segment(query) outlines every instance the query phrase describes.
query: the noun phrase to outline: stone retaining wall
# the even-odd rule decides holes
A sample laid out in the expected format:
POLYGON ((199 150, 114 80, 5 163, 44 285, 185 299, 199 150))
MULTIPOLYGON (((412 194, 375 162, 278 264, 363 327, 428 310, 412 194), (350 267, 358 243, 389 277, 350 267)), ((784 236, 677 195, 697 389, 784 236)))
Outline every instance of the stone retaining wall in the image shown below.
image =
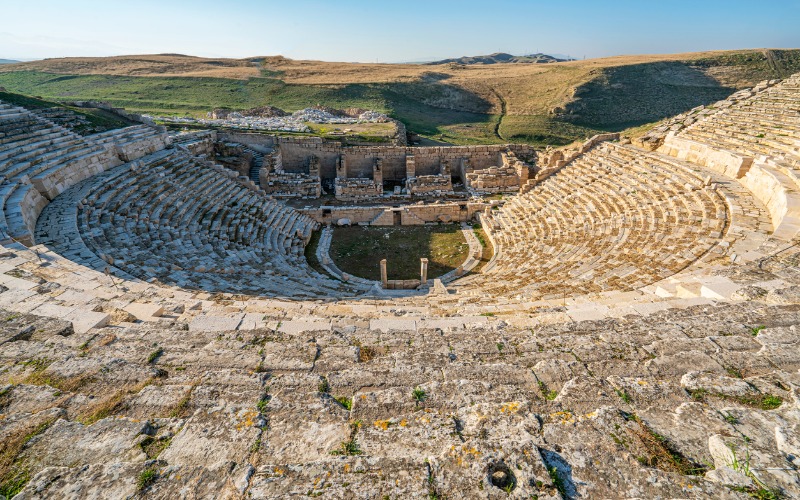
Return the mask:
POLYGON ((514 191, 518 190, 520 185, 520 180, 516 173, 516 169, 509 167, 490 167, 490 168, 472 172, 465 174, 465 186, 473 191, 481 193, 490 193, 514 191))
POLYGON ((288 172, 283 169, 282 152, 278 150, 264 157, 264 163, 259 173, 259 184, 266 193, 279 197, 290 197, 319 198, 322 192, 319 173, 319 158, 315 156, 310 157, 304 172, 288 172))
POLYGON ((533 174, 531 166, 519 159, 515 153, 509 150, 500 153, 501 165, 480 169, 466 162, 462 162, 462 170, 461 175, 465 186, 471 191, 479 193, 488 193, 511 192, 517 191, 526 184, 533 174))
POLYGON ((127 111, 123 108, 114 107, 114 106, 106 102, 98 101, 75 101, 77 102, 67 103, 77 107, 86 108, 93 108, 102 109, 123 118, 152 126, 156 125, 152 118, 127 111))
POLYGON ((247 145, 257 145, 272 148, 276 146, 278 137, 273 135, 269 135, 257 133, 250 133, 231 130, 221 130, 217 132, 217 134, 220 141, 241 143, 247 145))
POLYGON ((768 158, 762 157, 756 159, 752 166, 739 181, 754 194, 767 208, 770 214, 774 229, 773 236, 784 240, 789 241, 800 235, 800 191, 793 187, 797 185, 768 158))
POLYGON ((318 208, 297 210, 322 224, 334 224, 343 219, 348 219, 351 224, 394 225, 395 220, 394 213, 400 213, 401 225, 415 225, 438 222, 469 222, 473 220, 476 213, 480 213, 489 204, 483 203, 464 202, 460 203, 416 205, 409 205, 401 207, 374 206, 370 207, 330 207, 322 206, 318 208))
POLYGON ((110 166, 118 164, 119 160, 114 154, 115 148, 110 148, 103 152, 97 153, 65 165, 56 165, 44 172, 31 179, 31 182, 42 195, 51 200, 73 185, 85 179, 102 172, 110 166))
POLYGON ((381 196, 383 192, 383 186, 378 184, 371 179, 367 178, 353 178, 347 179, 338 177, 335 181, 335 196, 337 199, 354 201, 364 199, 368 199, 381 196))
MULTIPOLYGON (((49 202, 46 198, 39 193, 34 187, 29 185, 21 188, 26 190, 19 207, 24 225, 27 229, 29 235, 34 234, 37 219, 44 208, 49 202)), ((25 244, 33 244, 33 239, 26 235, 11 235, 14 236, 22 236, 21 242, 25 244)))
POLYGON ((341 156, 347 163, 347 177, 358 178, 369 178, 376 159, 382 159, 383 180, 402 181, 412 176, 439 175, 442 162, 449 162, 452 168, 460 168, 465 160, 476 170, 502 165, 502 153, 510 151, 520 158, 532 158, 536 155, 533 146, 520 144, 502 145, 425 147, 379 146, 364 146, 344 147, 337 143, 324 142, 321 138, 281 138, 276 141, 282 152, 284 169, 290 172, 301 172, 309 156, 314 155, 320 157, 320 170, 322 179, 332 179, 337 177, 336 172, 337 161, 341 156), (408 175, 407 160, 410 156, 414 165, 414 175, 408 175))
POLYGON ((413 195, 444 195, 453 193, 452 178, 448 175, 426 175, 409 178, 406 184, 409 193, 413 195))
POLYGON ((659 149, 659 152, 706 167, 734 179, 740 178, 746 174, 754 159, 728 150, 719 149, 690 139, 676 136, 674 132, 670 132, 659 149))

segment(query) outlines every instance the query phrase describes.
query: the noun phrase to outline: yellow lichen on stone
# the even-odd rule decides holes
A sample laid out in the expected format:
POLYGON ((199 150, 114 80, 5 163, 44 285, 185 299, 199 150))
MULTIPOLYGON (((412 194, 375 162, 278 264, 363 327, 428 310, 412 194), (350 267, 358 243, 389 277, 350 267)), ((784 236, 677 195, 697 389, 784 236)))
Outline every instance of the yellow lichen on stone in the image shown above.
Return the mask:
POLYGON ((392 423, 390 419, 385 419, 387 420, 376 420, 373 425, 377 428, 379 428, 383 430, 388 430, 389 426, 393 424, 392 423))
POLYGON ((519 411, 521 403, 516 401, 511 402, 503 403, 500 409, 501 413, 516 413, 519 411))
POLYGON ((566 411, 561 411, 550 414, 551 419, 557 420, 563 425, 568 424, 575 423, 574 415, 570 412, 566 411))
POLYGON ((470 462, 474 459, 478 458, 482 453, 474 447, 465 444, 458 447, 452 445, 448 453, 459 467, 470 467, 466 462, 470 462))
POLYGON ((255 425, 255 418, 259 413, 253 410, 248 410, 241 416, 242 420, 237 423, 235 427, 237 431, 241 431, 244 427, 251 427, 255 425))

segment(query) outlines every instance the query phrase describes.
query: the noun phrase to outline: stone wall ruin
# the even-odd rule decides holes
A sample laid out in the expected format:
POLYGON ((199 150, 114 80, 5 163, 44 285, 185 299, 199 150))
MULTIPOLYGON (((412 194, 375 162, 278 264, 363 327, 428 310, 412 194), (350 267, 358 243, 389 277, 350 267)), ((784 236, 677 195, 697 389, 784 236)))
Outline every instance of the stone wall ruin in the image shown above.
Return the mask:
POLYGON ((308 175, 308 163, 312 156, 318 158, 320 182, 332 186, 338 199, 353 200, 381 196, 387 186, 399 186, 407 195, 439 195, 452 193, 454 180, 481 193, 516 191, 536 173, 534 149, 528 145, 450 146, 432 147, 364 146, 345 147, 338 143, 326 142, 319 138, 292 138, 278 137, 273 144, 280 151, 282 172, 308 175))
POLYGON ((318 157, 313 155, 308 158, 305 172, 288 172, 283 169, 282 152, 278 150, 264 157, 264 164, 259 173, 259 183, 262 189, 268 194, 279 197, 319 198, 321 194, 321 187, 319 169, 320 162, 318 157))

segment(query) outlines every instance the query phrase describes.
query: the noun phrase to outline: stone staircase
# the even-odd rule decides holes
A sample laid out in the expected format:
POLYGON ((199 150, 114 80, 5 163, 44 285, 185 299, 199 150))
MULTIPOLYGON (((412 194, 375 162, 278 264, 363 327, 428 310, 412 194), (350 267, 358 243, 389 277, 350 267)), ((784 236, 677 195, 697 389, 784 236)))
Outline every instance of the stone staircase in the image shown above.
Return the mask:
POLYGON ((263 165, 264 159, 264 153, 259 152, 253 149, 248 147, 244 147, 244 151, 250 153, 253 157, 253 162, 249 172, 249 177, 256 185, 260 185, 260 171, 263 165))

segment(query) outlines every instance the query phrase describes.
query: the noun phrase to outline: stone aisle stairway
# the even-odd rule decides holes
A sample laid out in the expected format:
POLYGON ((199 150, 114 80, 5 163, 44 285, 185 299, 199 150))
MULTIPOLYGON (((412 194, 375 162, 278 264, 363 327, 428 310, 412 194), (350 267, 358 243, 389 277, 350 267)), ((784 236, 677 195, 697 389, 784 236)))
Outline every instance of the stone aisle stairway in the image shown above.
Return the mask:
POLYGON ((244 150, 249 153, 253 155, 253 163, 250 169, 249 174, 249 178, 258 186, 260 181, 259 180, 260 171, 263 165, 264 159, 264 154, 260 152, 256 151, 251 148, 245 147, 244 150))

